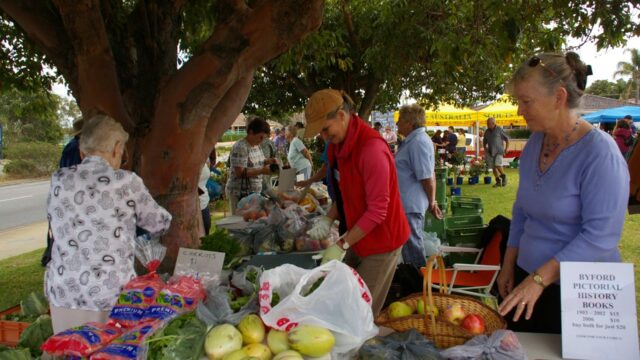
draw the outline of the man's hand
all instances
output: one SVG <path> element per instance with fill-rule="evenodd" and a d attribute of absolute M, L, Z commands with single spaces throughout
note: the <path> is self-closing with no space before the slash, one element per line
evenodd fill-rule
<path fill-rule="evenodd" d="M 326 239 L 329 235 L 331 227 L 333 220 L 327 216 L 323 215 L 318 218 L 315 223 L 311 229 L 306 232 L 312 239 L 317 240 L 321 240 Z"/>
<path fill-rule="evenodd" d="M 323 256 L 321 261 L 321 265 L 332 260 L 342 261 L 346 253 L 346 251 L 336 244 L 334 244 L 329 247 L 323 252 Z"/>
<path fill-rule="evenodd" d="M 439 207 L 437 202 L 433 202 L 430 207 L 429 211 L 436 219 L 441 220 L 445 217 L 444 216 L 440 208 Z"/>

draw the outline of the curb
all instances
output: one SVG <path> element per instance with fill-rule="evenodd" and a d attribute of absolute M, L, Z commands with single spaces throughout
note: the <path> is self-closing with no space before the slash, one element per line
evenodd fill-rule
<path fill-rule="evenodd" d="M 41 177 L 43 178 L 25 179 L 8 180 L 4 181 L 0 180 L 0 187 L 15 185 L 25 184 L 37 182 L 46 181 L 50 180 L 50 177 Z"/>

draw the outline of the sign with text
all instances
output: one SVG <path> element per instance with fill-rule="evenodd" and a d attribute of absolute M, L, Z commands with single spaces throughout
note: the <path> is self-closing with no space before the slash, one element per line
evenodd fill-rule
<path fill-rule="evenodd" d="M 209 282 L 218 280 L 221 272 L 225 255 L 225 253 L 185 248 L 180 248 L 179 251 L 174 271 L 174 275 L 184 275 L 191 276 L 202 281 L 203 285 L 207 286 Z"/>
<path fill-rule="evenodd" d="M 633 264 L 623 263 L 560 262 L 562 325 L 562 357 L 570 359 L 619 359 L 640 360 L 638 336 Z"/>

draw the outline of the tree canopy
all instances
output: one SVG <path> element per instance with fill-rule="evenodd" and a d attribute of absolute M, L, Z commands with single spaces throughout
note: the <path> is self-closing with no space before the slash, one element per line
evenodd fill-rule
<path fill-rule="evenodd" d="M 640 94 L 640 90 L 638 86 L 640 79 L 640 51 L 637 49 L 625 49 L 630 55 L 630 61 L 620 61 L 617 65 L 617 70 L 614 74 L 614 77 L 628 77 L 630 78 L 623 92 L 622 96 L 624 99 L 635 98 L 637 103 Z"/>
<path fill-rule="evenodd" d="M 448 1 L 326 0 L 322 27 L 300 44 L 259 70 L 246 106 L 246 111 L 262 110 L 276 115 L 299 110 L 308 96 L 315 91 L 327 87 L 342 89 L 348 92 L 359 105 L 359 114 L 366 117 L 372 109 L 385 110 L 395 107 L 403 94 L 422 101 L 426 106 L 448 101 L 463 104 L 494 99 L 497 93 L 501 93 L 514 66 L 538 51 L 562 51 L 565 38 L 569 36 L 595 42 L 599 48 L 624 45 L 626 35 L 638 32 L 639 26 L 631 11 L 639 2 L 618 0 L 602 1 L 479 1 L 457 0 Z"/>
<path fill-rule="evenodd" d="M 5 128 L 4 141 L 7 146 L 21 142 L 44 142 L 57 144 L 63 139 L 63 131 L 61 125 L 58 120 L 58 113 L 61 102 L 59 96 L 49 93 L 43 89 L 38 90 L 26 90 L 8 89 L 0 93 L 0 123 Z"/>
<path fill-rule="evenodd" d="M 626 89 L 628 85 L 628 81 L 621 79 L 619 79 L 615 82 L 607 80 L 597 80 L 592 83 L 585 91 L 586 93 L 606 97 L 616 99 L 622 99 Z"/>

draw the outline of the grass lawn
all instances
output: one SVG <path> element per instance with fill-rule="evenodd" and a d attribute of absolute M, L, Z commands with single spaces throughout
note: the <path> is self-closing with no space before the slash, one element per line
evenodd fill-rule
<path fill-rule="evenodd" d="M 40 257 L 43 250 L 38 250 L 0 261 L 0 310 L 16 304 L 30 292 L 42 289 L 43 269 L 40 265 Z M 507 169 L 508 187 L 494 188 L 490 185 L 462 185 L 462 195 L 479 197 L 483 200 L 485 222 L 500 214 L 510 218 L 518 182 L 518 174 L 516 169 Z M 640 257 L 640 242 L 637 241 L 640 236 L 640 215 L 627 215 L 624 226 L 620 247 L 624 262 L 635 263 Z M 637 304 L 640 304 L 640 271 L 635 266 L 636 288 L 636 296 Z M 216 219 L 224 216 L 220 211 L 224 204 L 219 204 L 213 209 L 212 218 L 213 225 Z"/>

